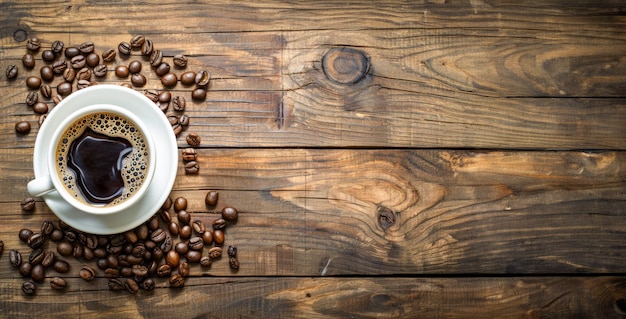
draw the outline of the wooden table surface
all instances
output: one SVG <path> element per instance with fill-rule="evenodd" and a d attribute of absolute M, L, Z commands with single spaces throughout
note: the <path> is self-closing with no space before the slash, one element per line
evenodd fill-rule
<path fill-rule="evenodd" d="M 177 318 L 623 318 L 626 314 L 626 6 L 625 0 L 529 2 L 482 0 L 373 1 L 107 1 L 17 1 L 0 3 L 0 69 L 16 64 L 20 71 L 15 81 L 0 75 L 0 238 L 5 246 L 0 258 L 0 316 L 8 318 L 58 317 Z M 191 102 L 191 88 L 180 84 L 168 91 L 187 97 L 190 126 L 178 136 L 179 149 L 187 148 L 186 133 L 199 133 L 199 175 L 185 174 L 181 159 L 171 197 L 186 196 L 193 216 L 208 223 L 217 217 L 223 206 L 239 208 L 239 222 L 227 227 L 225 244 L 239 247 L 240 270 L 231 272 L 227 259 L 216 260 L 209 269 L 194 265 L 183 289 L 169 289 L 167 279 L 157 278 L 156 290 L 131 293 L 109 291 L 102 270 L 91 283 L 78 278 L 79 268 L 96 262 L 68 257 L 72 270 L 64 276 L 50 270 L 33 297 L 20 291 L 24 279 L 9 263 L 9 250 L 16 249 L 28 256 L 30 249 L 17 238 L 21 228 L 38 229 L 44 220 L 58 221 L 40 198 L 33 212 L 22 212 L 19 202 L 27 196 L 26 183 L 34 177 L 32 159 L 39 118 L 25 102 L 25 79 L 46 65 L 40 53 L 57 39 L 72 47 L 93 40 L 98 54 L 140 33 L 150 39 L 171 64 L 173 55 L 184 54 L 190 59 L 185 70 L 173 68 L 174 72 L 209 70 L 212 77 L 205 101 Z M 94 78 L 95 83 L 127 83 L 113 74 L 114 65 L 141 60 L 148 83 L 143 89 L 165 90 L 146 59 L 134 50 L 131 57 L 117 56 L 105 78 Z M 29 37 L 42 39 L 34 71 L 23 68 L 21 60 Z M 69 282 L 64 292 L 53 291 L 47 282 L 58 275 Z M 206 207 L 203 198 L 209 189 L 221 194 L 217 207 Z M 33 127 L 29 135 L 16 134 L 14 126 L 17 121 L 30 121 Z M 64 80 L 58 75 L 50 84 L 53 89 Z M 54 251 L 54 243 L 46 242 L 45 249 Z"/>

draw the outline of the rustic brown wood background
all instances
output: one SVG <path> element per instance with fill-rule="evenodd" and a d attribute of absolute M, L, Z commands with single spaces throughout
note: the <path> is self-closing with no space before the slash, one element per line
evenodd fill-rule
<path fill-rule="evenodd" d="M 25 68 L 13 82 L 0 75 L 0 238 L 6 245 L 0 260 L 0 316 L 9 318 L 58 317 L 235 318 L 619 318 L 626 316 L 626 0 L 533 2 L 474 0 L 382 1 L 84 1 L 17 1 L 0 3 L 0 67 L 20 65 L 27 37 L 39 37 L 45 46 L 58 39 L 70 46 L 94 40 L 97 53 L 142 33 L 170 58 L 179 52 L 189 56 L 189 70 L 208 69 L 213 76 L 206 101 L 189 105 L 190 130 L 201 134 L 200 175 L 185 175 L 181 163 L 172 196 L 188 196 L 195 215 L 207 221 L 217 215 L 202 204 L 208 189 L 220 191 L 218 210 L 229 204 L 241 210 L 239 222 L 227 232 L 227 243 L 239 246 L 241 269 L 232 273 L 224 259 L 207 270 L 192 266 L 192 276 L 183 290 L 168 289 L 165 281 L 158 281 L 157 289 L 135 295 L 108 291 L 105 277 L 88 283 L 77 277 L 82 261 L 73 261 L 67 291 L 59 293 L 42 283 L 36 297 L 25 296 L 19 288 L 23 280 L 8 262 L 8 249 L 28 250 L 17 238 L 19 228 L 38 228 L 42 221 L 55 218 L 41 200 L 33 213 L 22 213 L 19 203 L 27 195 L 25 185 L 33 177 L 32 157 L 38 119 L 26 105 Z M 321 61 L 328 51 L 345 48 L 361 52 L 370 62 L 365 76 L 355 83 L 345 84 L 331 80 Z M 22 119 L 33 122 L 33 130 L 26 136 L 15 134 L 14 124 Z M 381 209 L 392 213 L 396 222 L 388 226 L 378 219 Z M 148 88 L 162 89 L 154 73 L 148 72 Z M 190 97 L 188 89 L 179 84 L 173 91 Z M 111 71 L 102 82 L 119 83 Z M 183 133 L 178 140 L 181 148 L 186 146 Z M 36 69 L 45 64 L 38 54 Z M 118 55 L 117 64 L 130 62 Z"/>

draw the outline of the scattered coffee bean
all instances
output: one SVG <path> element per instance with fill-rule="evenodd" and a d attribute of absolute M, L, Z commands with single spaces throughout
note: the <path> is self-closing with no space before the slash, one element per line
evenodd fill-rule
<path fill-rule="evenodd" d="M 55 277 L 50 281 L 50 285 L 52 289 L 59 290 L 64 290 L 67 284 L 65 280 L 63 278 L 59 277 Z"/>
<path fill-rule="evenodd" d="M 48 98 L 50 98 L 52 95 L 52 90 L 49 84 L 44 84 L 40 86 L 40 91 L 43 97 Z"/>
<path fill-rule="evenodd" d="M 51 235 L 54 229 L 54 226 L 52 222 L 48 220 L 47 220 L 43 222 L 42 223 L 41 230 L 42 234 L 46 235 L 47 236 Z"/>
<path fill-rule="evenodd" d="M 85 80 L 89 81 L 91 78 L 92 73 L 91 69 L 85 67 L 76 72 L 76 78 L 79 80 Z"/>
<path fill-rule="evenodd" d="M 216 219 L 218 220 L 213 221 L 212 226 L 214 230 L 221 230 L 225 228 L 226 226 L 226 220 L 222 218 Z"/>
<path fill-rule="evenodd" d="M 211 266 L 212 262 L 212 259 L 209 257 L 205 256 L 200 259 L 200 265 L 203 267 L 207 267 Z"/>
<path fill-rule="evenodd" d="M 230 257 L 229 261 L 229 265 L 231 269 L 236 270 L 238 270 L 240 266 L 240 264 L 237 258 L 235 257 Z"/>
<path fill-rule="evenodd" d="M 116 53 L 114 49 L 111 48 L 106 50 L 102 53 L 102 58 L 104 62 L 110 62 L 115 61 Z"/>
<path fill-rule="evenodd" d="M 84 267 L 80 270 L 79 275 L 83 280 L 88 281 L 92 281 L 95 277 L 96 273 L 94 269 L 92 267 L 88 266 L 82 266 Z"/>
<path fill-rule="evenodd" d="M 205 197 L 205 204 L 211 206 L 215 206 L 217 203 L 219 197 L 219 193 L 216 191 L 208 191 Z M 184 159 L 184 154 L 183 157 Z"/>
<path fill-rule="evenodd" d="M 142 35 L 136 35 L 132 37 L 130 41 L 130 46 L 134 49 L 140 49 L 144 43 L 145 41 L 145 37 Z"/>
<path fill-rule="evenodd" d="M 42 53 L 42 60 L 47 62 L 51 62 L 55 60 L 56 56 L 51 50 L 44 50 Z"/>
<path fill-rule="evenodd" d="M 144 280 L 141 286 L 142 288 L 143 289 L 147 291 L 153 291 L 156 285 L 154 280 L 150 278 L 149 278 L 145 280 Z"/>
<path fill-rule="evenodd" d="M 29 122 L 27 121 L 20 121 L 15 124 L 15 131 L 18 133 L 22 134 L 26 134 L 30 132 L 31 126 Z"/>
<path fill-rule="evenodd" d="M 225 236 L 223 230 L 215 230 L 213 233 L 213 240 L 215 244 L 215 245 L 222 246 L 225 240 Z"/>
<path fill-rule="evenodd" d="M 172 223 L 169 223 L 168 227 L 170 234 L 171 235 L 175 237 L 179 235 L 180 228 L 179 224 L 175 222 L 170 222 Z"/>
<path fill-rule="evenodd" d="M 176 137 L 177 136 L 182 132 L 182 126 L 180 124 L 176 124 L 172 126 L 173 131 Z"/>
<path fill-rule="evenodd" d="M 20 274 L 24 277 L 30 277 L 32 272 L 33 265 L 27 262 L 23 262 L 19 267 L 19 270 Z"/>
<path fill-rule="evenodd" d="M 181 227 L 179 234 L 180 238 L 185 240 L 190 238 L 192 234 L 192 229 L 189 225 L 185 225 Z"/>
<path fill-rule="evenodd" d="M 71 60 L 72 58 L 81 54 L 81 53 L 78 47 L 68 47 L 65 49 L 65 53 L 64 53 L 66 58 Z"/>
<path fill-rule="evenodd" d="M 192 71 L 188 71 L 181 74 L 180 78 L 181 84 L 187 86 L 195 84 L 196 73 Z"/>
<path fill-rule="evenodd" d="M 186 253 L 185 258 L 189 263 L 199 263 L 202 257 L 202 252 L 200 251 L 195 250 L 191 250 Z"/>
<path fill-rule="evenodd" d="M 63 51 L 64 47 L 64 43 L 58 39 L 51 44 L 51 51 L 56 54 L 59 54 Z"/>
<path fill-rule="evenodd" d="M 30 254 L 29 253 L 28 262 L 33 266 L 41 264 L 45 256 L 45 254 L 43 250 L 41 248 L 37 248 L 37 249 L 32 250 Z"/>
<path fill-rule="evenodd" d="M 126 290 L 132 294 L 136 294 L 138 292 L 139 288 L 139 287 L 136 281 L 132 279 L 128 278 L 124 283 L 124 286 Z"/>
<path fill-rule="evenodd" d="M 22 58 L 22 63 L 25 68 L 29 69 L 33 69 L 35 66 L 35 60 L 33 55 L 29 53 L 26 53 Z"/>
<path fill-rule="evenodd" d="M 191 148 L 185 148 L 182 152 L 182 159 L 185 161 L 196 161 L 197 159 L 197 152 L 195 149 Z"/>
<path fill-rule="evenodd" d="M 93 72 L 96 77 L 102 77 L 106 75 L 108 70 L 106 65 L 102 64 L 98 64 L 98 65 L 94 67 Z"/>
<path fill-rule="evenodd" d="M 39 39 L 35 37 L 27 39 L 27 43 L 26 46 L 28 50 L 33 51 L 37 51 L 41 47 L 41 43 Z"/>
<path fill-rule="evenodd" d="M 60 95 L 56 94 L 52 97 L 54 103 L 56 104 L 54 105 L 58 105 L 61 102 L 63 98 Z"/>
<path fill-rule="evenodd" d="M 144 90 L 144 95 L 149 98 L 152 102 L 156 103 L 158 100 L 159 93 L 155 90 Z"/>
<path fill-rule="evenodd" d="M 38 124 L 40 128 L 41 126 L 47 117 L 47 114 L 41 114 L 39 117 Z"/>
<path fill-rule="evenodd" d="M 151 56 L 151 55 L 153 52 L 153 44 L 152 40 L 148 39 L 145 39 L 145 40 L 141 47 L 141 54 L 145 56 Z"/>
<path fill-rule="evenodd" d="M 177 216 L 177 218 L 181 225 L 189 225 L 189 224 L 191 220 L 191 214 L 185 210 L 179 210 Z"/>
<path fill-rule="evenodd" d="M 86 58 L 82 55 L 77 55 L 70 60 L 70 65 L 75 69 L 80 69 L 86 66 Z"/>
<path fill-rule="evenodd" d="M 186 102 L 184 97 L 182 96 L 176 96 L 172 99 L 172 103 L 174 110 L 179 111 L 184 111 L 186 106 Z"/>
<path fill-rule="evenodd" d="M 119 42 L 118 49 L 119 53 L 125 55 L 130 55 L 131 51 L 131 46 L 129 43 L 125 42 L 121 42 L 120 44 Z"/>
<path fill-rule="evenodd" d="M 76 73 L 75 69 L 71 68 L 67 68 L 63 73 L 63 77 L 66 82 L 72 83 L 76 77 Z"/>
<path fill-rule="evenodd" d="M 68 65 L 66 61 L 64 60 L 58 60 L 60 61 L 55 61 L 52 65 L 52 70 L 54 74 L 63 74 L 63 73 L 67 68 L 68 70 Z"/>
<path fill-rule="evenodd" d="M 22 257 L 20 252 L 16 250 L 10 250 L 9 254 L 9 258 L 10 264 L 14 267 L 19 267 L 22 263 Z"/>
<path fill-rule="evenodd" d="M 137 264 L 136 264 L 131 267 L 133 275 L 137 276 L 142 277 L 146 276 L 148 273 L 148 268 L 145 266 Z"/>
<path fill-rule="evenodd" d="M 40 86 L 42 82 L 40 78 L 35 76 L 29 76 L 28 78 L 27 76 L 26 83 L 27 87 L 31 89 L 39 89 Z"/>
<path fill-rule="evenodd" d="M 167 277 L 171 275 L 171 273 L 172 269 L 170 265 L 166 264 L 163 264 L 159 266 L 156 273 L 157 273 L 157 276 L 162 277 Z"/>
<path fill-rule="evenodd" d="M 37 249 L 43 245 L 45 241 L 45 237 L 42 233 L 38 232 L 33 232 L 29 237 L 26 242 L 27 246 L 28 246 L 33 249 Z"/>
<path fill-rule="evenodd" d="M 204 87 L 208 85 L 210 80 L 210 74 L 208 71 L 204 70 L 203 70 L 199 72 L 198 72 L 195 78 L 195 83 L 200 87 Z"/>
<path fill-rule="evenodd" d="M 169 280 L 170 286 L 170 287 L 175 288 L 180 288 L 184 286 L 185 280 L 183 276 L 179 274 L 172 274 Z"/>
<path fill-rule="evenodd" d="M 108 282 L 108 286 L 110 290 L 115 291 L 119 291 L 125 289 L 124 286 L 124 284 L 118 279 L 110 279 Z"/>
<path fill-rule="evenodd" d="M 36 285 L 33 280 L 29 280 L 24 282 L 23 281 L 22 288 L 21 286 L 23 292 L 28 295 L 32 295 L 35 294 L 37 286 Z"/>
<path fill-rule="evenodd" d="M 185 255 L 189 250 L 189 246 L 186 242 L 182 241 L 180 242 L 178 242 L 174 247 L 174 251 L 175 251 L 180 255 Z"/>
<path fill-rule="evenodd" d="M 147 82 L 146 77 L 139 73 L 133 73 L 131 77 L 131 82 L 133 86 L 137 87 L 141 87 L 145 86 L 146 82 Z"/>
<path fill-rule="evenodd" d="M 79 47 L 78 47 L 81 53 L 87 55 L 93 52 L 95 48 L 95 47 L 94 43 L 90 41 L 86 41 L 86 42 L 81 43 Z"/>
<path fill-rule="evenodd" d="M 115 69 L 115 73 L 117 77 L 122 78 L 127 78 L 130 72 L 129 71 L 128 67 L 127 67 L 123 65 L 118 65 Z"/>
<path fill-rule="evenodd" d="M 90 86 L 90 81 L 86 80 L 78 80 L 77 85 L 77 89 L 80 90 L 86 88 Z"/>
<path fill-rule="evenodd" d="M 189 275 L 190 271 L 190 267 L 188 263 L 186 262 L 180 262 L 179 266 L 178 267 L 178 274 L 179 274 L 184 277 L 190 276 Z"/>
<path fill-rule="evenodd" d="M 186 198 L 184 197 L 178 197 L 174 200 L 173 205 L 174 203 L 174 210 L 177 212 L 187 209 L 188 202 Z"/>
<path fill-rule="evenodd" d="M 177 76 L 173 73 L 167 73 L 161 77 L 161 82 L 164 87 L 172 87 L 176 86 L 177 82 Z"/>
<path fill-rule="evenodd" d="M 188 174 L 197 174 L 199 171 L 199 166 L 197 162 L 195 161 L 191 161 L 187 163 L 186 163 L 184 167 L 185 173 Z"/>
<path fill-rule="evenodd" d="M 40 73 L 41 79 L 48 82 L 53 80 L 54 78 L 54 72 L 51 67 L 47 66 L 45 66 L 40 69 Z"/>
<path fill-rule="evenodd" d="M 71 83 L 67 82 L 63 82 L 63 83 L 58 84 L 56 90 L 57 88 L 57 94 L 61 96 L 66 96 L 72 93 L 72 87 Z"/>
<path fill-rule="evenodd" d="M 229 246 L 227 252 L 230 257 L 235 257 L 237 254 L 237 247 L 235 246 Z"/>
<path fill-rule="evenodd" d="M 180 54 L 173 56 L 173 62 L 177 67 L 181 68 L 185 68 L 187 65 L 188 60 L 187 59 L 184 55 Z"/>
<path fill-rule="evenodd" d="M 206 95 L 207 93 L 205 89 L 201 88 L 197 88 L 192 91 L 192 99 L 198 101 L 202 101 L 206 99 Z"/>
<path fill-rule="evenodd" d="M 174 268 L 178 267 L 180 260 L 179 254 L 174 250 L 169 250 L 171 251 L 168 251 L 165 257 L 165 260 L 166 264 L 173 268 Z"/>
<path fill-rule="evenodd" d="M 28 239 L 32 234 L 33 232 L 29 229 L 23 228 L 25 229 L 21 229 L 18 234 L 19 239 L 23 242 L 26 243 Z"/>
<path fill-rule="evenodd" d="M 212 259 L 216 259 L 221 257 L 222 255 L 222 248 L 220 247 L 213 247 L 208 250 L 208 256 Z"/>
<path fill-rule="evenodd" d="M 163 59 L 163 53 L 159 50 L 153 50 L 150 55 L 149 61 L 152 67 L 156 67 L 155 68 L 160 66 L 164 63 L 162 61 Z M 167 64 L 167 68 L 169 72 L 169 64 Z M 157 71 L 157 75 L 159 75 L 158 73 Z"/>
<path fill-rule="evenodd" d="M 190 122 L 190 118 L 185 113 L 178 118 L 178 124 L 179 124 L 184 127 L 186 127 L 188 126 Z"/>
<path fill-rule="evenodd" d="M 167 235 L 165 233 L 162 229 L 158 229 L 154 231 L 153 231 L 151 235 L 151 240 L 155 242 L 156 243 L 160 243 L 164 241 Z"/>
<path fill-rule="evenodd" d="M 162 210 L 159 214 L 161 219 L 164 222 L 168 224 L 171 222 L 171 217 L 170 213 L 166 210 Z"/>
<path fill-rule="evenodd" d="M 60 241 L 64 238 L 64 233 L 63 231 L 59 229 L 55 229 L 50 235 L 50 239 L 54 242 L 58 243 Z"/>
<path fill-rule="evenodd" d="M 142 66 L 141 62 L 135 60 L 131 62 L 128 67 L 130 73 L 137 73 L 141 72 Z"/>
<path fill-rule="evenodd" d="M 45 278 L 45 271 L 44 267 L 40 264 L 36 265 L 33 265 L 33 267 L 31 271 L 31 279 L 36 282 L 42 282 Z"/>
<path fill-rule="evenodd" d="M 88 54 L 85 59 L 87 66 L 92 67 L 92 68 L 99 64 L 100 62 L 100 57 L 98 54 L 91 52 L 93 53 Z"/>
<path fill-rule="evenodd" d="M 236 221 L 238 217 L 238 212 L 236 208 L 230 207 L 226 206 L 228 207 L 224 207 L 221 212 L 222 218 L 226 220 L 231 222 L 235 222 Z"/>
<path fill-rule="evenodd" d="M 17 77 L 18 73 L 18 67 L 15 65 L 9 65 L 6 70 L 6 75 L 7 79 L 14 79 Z"/>
<path fill-rule="evenodd" d="M 168 121 L 172 126 L 178 124 L 178 117 L 172 115 L 167 117 Z"/>
<path fill-rule="evenodd" d="M 190 250 L 201 251 L 204 247 L 204 243 L 202 238 L 198 236 L 196 236 L 190 238 L 188 244 Z"/>
<path fill-rule="evenodd" d="M 72 255 L 73 251 L 73 246 L 71 243 L 63 241 L 58 243 L 56 248 L 58 253 L 62 256 L 67 256 L 65 257 Z"/>
<path fill-rule="evenodd" d="M 50 251 L 46 252 L 45 251 L 44 257 L 41 263 L 45 268 L 47 268 L 53 265 L 56 261 L 56 255 L 54 252 Z"/>

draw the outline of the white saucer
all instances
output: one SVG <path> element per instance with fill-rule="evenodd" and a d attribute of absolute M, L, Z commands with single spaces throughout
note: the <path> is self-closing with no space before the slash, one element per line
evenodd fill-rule
<path fill-rule="evenodd" d="M 127 209 L 118 213 L 106 215 L 98 215 L 88 214 L 77 210 L 69 204 L 55 191 L 42 196 L 48 206 L 61 220 L 77 230 L 102 235 L 120 233 L 134 228 L 146 221 L 157 212 L 169 195 L 173 186 L 177 172 L 178 160 L 178 151 L 176 138 L 166 117 L 156 105 L 141 93 L 121 86 L 104 84 L 90 87 L 74 92 L 55 107 L 51 111 L 41 127 L 36 138 L 33 164 L 36 178 L 47 173 L 48 169 L 46 161 L 41 159 L 46 147 L 51 141 L 52 132 L 62 119 L 81 107 L 94 104 L 111 104 L 120 106 L 128 109 L 144 121 L 154 138 L 156 146 L 156 169 L 151 186 L 140 201 Z"/>

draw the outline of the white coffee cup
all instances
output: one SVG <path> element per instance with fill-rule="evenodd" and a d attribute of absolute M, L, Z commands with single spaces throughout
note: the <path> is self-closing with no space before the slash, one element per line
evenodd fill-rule
<path fill-rule="evenodd" d="M 155 142 L 146 125 L 137 115 L 120 106 L 109 104 L 93 104 L 81 108 L 66 117 L 52 132 L 51 143 L 41 146 L 47 148 L 43 152 L 48 169 L 47 174 L 44 174 L 29 182 L 27 186 L 28 191 L 32 196 L 39 197 L 51 192 L 56 192 L 69 204 L 78 210 L 90 214 L 103 215 L 116 213 L 127 209 L 142 199 L 149 187 L 155 172 L 157 158 L 156 153 Z M 147 166 L 143 172 L 143 181 L 137 187 L 131 195 L 115 204 L 92 204 L 84 200 L 78 199 L 76 194 L 72 194 L 64 184 L 62 178 L 57 170 L 58 161 L 56 153 L 58 145 L 67 129 L 73 126 L 76 122 L 92 114 L 102 114 L 102 113 L 118 115 L 129 120 L 142 134 L 147 147 Z"/>

